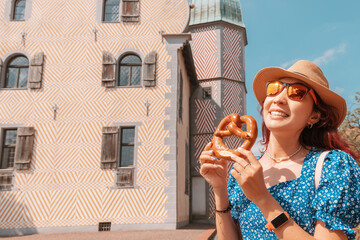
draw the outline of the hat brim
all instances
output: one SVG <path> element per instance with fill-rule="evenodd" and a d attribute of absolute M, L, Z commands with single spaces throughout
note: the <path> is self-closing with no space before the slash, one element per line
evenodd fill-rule
<path fill-rule="evenodd" d="M 287 77 L 297 79 L 302 81 L 309 85 L 317 94 L 321 99 L 325 103 L 336 108 L 339 115 L 337 126 L 338 128 L 345 118 L 347 111 L 346 101 L 339 95 L 329 89 L 305 76 L 284 69 L 279 67 L 268 67 L 259 71 L 256 75 L 253 82 L 253 90 L 256 97 L 260 105 L 262 106 L 266 97 L 266 82 L 272 81 Z"/>

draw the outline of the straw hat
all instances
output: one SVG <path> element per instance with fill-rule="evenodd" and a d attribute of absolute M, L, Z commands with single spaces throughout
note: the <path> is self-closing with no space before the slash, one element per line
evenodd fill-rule
<path fill-rule="evenodd" d="M 253 84 L 253 89 L 258 102 L 262 105 L 266 97 L 265 88 L 268 81 L 276 80 L 287 77 L 298 79 L 304 82 L 312 88 L 325 103 L 336 108 L 339 115 L 339 119 L 337 119 L 337 128 L 342 123 L 346 116 L 347 110 L 346 103 L 344 99 L 339 95 L 329 89 L 329 84 L 326 78 L 320 68 L 315 64 L 311 62 L 304 60 L 298 61 L 287 70 L 279 67 L 268 67 L 263 69 L 258 72 L 254 79 Z"/>

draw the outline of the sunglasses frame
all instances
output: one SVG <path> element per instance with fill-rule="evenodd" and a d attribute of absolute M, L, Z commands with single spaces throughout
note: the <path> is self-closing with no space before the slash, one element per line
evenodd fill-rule
<path fill-rule="evenodd" d="M 314 91 L 312 88 L 305 85 L 301 83 L 285 83 L 278 80 L 276 81 L 270 81 L 266 83 L 266 87 L 265 92 L 266 96 L 276 96 L 282 92 L 285 86 L 287 91 L 286 91 L 288 98 L 294 101 L 301 101 L 306 97 L 307 93 L 311 93 L 310 94 L 314 101 L 314 102 L 316 106 L 318 102 Z M 300 85 L 306 88 L 307 90 L 302 98 L 298 100 L 292 99 L 290 98 L 289 93 L 289 87 L 293 85 Z M 268 85 L 276 82 L 281 83 L 282 87 L 278 92 L 277 94 L 272 95 L 268 95 L 267 92 Z"/>

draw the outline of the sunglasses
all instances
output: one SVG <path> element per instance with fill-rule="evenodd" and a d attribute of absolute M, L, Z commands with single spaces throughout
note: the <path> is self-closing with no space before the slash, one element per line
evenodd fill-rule
<path fill-rule="evenodd" d="M 278 81 L 271 81 L 266 84 L 266 96 L 275 96 L 282 92 L 282 91 L 286 86 L 287 90 L 287 95 L 289 99 L 297 101 L 301 101 L 309 92 L 315 103 L 316 106 L 317 104 L 317 99 L 315 95 L 315 93 L 312 88 L 310 88 L 300 83 L 285 83 Z"/>

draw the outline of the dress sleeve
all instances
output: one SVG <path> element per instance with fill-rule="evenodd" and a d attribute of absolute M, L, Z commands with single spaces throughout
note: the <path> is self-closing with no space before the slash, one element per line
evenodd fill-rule
<path fill-rule="evenodd" d="M 316 212 L 315 218 L 325 223 L 325 227 L 331 230 L 341 230 L 352 239 L 355 237 L 355 231 L 352 229 L 359 225 L 360 221 L 360 169 L 356 162 L 351 155 L 339 150 L 331 150 L 324 161 L 320 183 L 315 193 L 315 197 L 312 202 L 312 206 Z"/>

